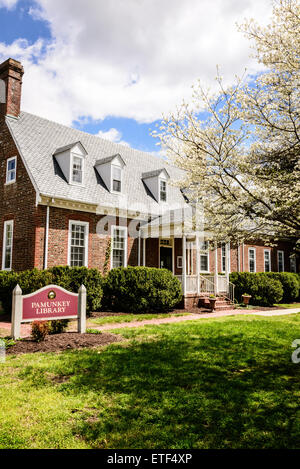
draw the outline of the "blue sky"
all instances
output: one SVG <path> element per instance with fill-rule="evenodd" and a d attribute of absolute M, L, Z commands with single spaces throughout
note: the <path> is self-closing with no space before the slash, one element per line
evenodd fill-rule
<path fill-rule="evenodd" d="M 206 85 L 214 86 L 215 66 L 219 63 L 226 83 L 230 83 L 235 73 L 242 74 L 246 66 L 250 73 L 257 72 L 257 65 L 249 56 L 249 44 L 237 30 L 235 23 L 252 16 L 261 23 L 266 21 L 271 11 L 270 0 L 212 0 L 163 0 L 125 0 L 116 0 L 109 2 L 102 0 L 18 0 L 0 0 L 0 62 L 11 56 L 22 62 L 25 70 L 21 109 L 142 150 L 159 153 L 159 148 L 150 133 L 163 115 L 173 111 L 183 98 L 189 100 L 191 96 L 191 86 L 199 78 Z"/>

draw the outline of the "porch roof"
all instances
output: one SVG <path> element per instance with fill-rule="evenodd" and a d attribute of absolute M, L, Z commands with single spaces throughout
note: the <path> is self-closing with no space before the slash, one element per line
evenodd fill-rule
<path fill-rule="evenodd" d="M 203 235 L 202 224 L 199 222 L 197 214 L 193 208 L 187 207 L 168 211 L 162 215 L 141 226 L 140 230 L 142 238 L 156 238 L 160 237 L 169 238 L 176 237 L 181 239 L 184 235 L 194 237 L 197 235 Z"/>

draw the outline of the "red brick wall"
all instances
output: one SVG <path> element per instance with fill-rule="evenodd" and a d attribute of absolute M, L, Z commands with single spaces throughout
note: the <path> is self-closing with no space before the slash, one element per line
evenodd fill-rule
<path fill-rule="evenodd" d="M 2 256 L 4 221 L 9 220 L 14 220 L 12 267 L 15 270 L 22 270 L 34 267 L 35 262 L 34 257 L 35 231 L 35 223 L 37 211 L 35 206 L 36 200 L 36 193 L 12 138 L 3 117 L 0 114 L 0 216 L 0 257 L 1 263 L 0 268 L 2 268 Z M 17 168 L 16 172 L 17 176 L 16 182 L 11 184 L 6 185 L 6 171 L 7 159 L 17 155 Z"/>
<path fill-rule="evenodd" d="M 69 220 L 75 220 L 89 223 L 88 262 L 88 267 L 93 268 L 97 268 L 102 272 L 105 262 L 106 254 L 108 247 L 108 242 L 111 235 L 111 225 L 129 226 L 131 220 L 120 219 L 113 217 L 102 216 L 78 211 L 74 211 L 55 207 L 50 207 L 49 220 L 48 253 L 48 267 L 52 267 L 56 265 L 66 265 L 68 261 L 69 225 Z M 44 258 L 43 251 L 45 231 L 46 213 L 46 207 L 40 206 L 38 220 L 40 221 L 40 225 L 36 227 L 36 254 L 35 258 L 36 262 L 35 266 L 40 269 L 43 268 L 43 262 Z M 132 234 L 130 229 L 128 229 L 127 257 L 128 265 L 138 265 L 138 239 Z M 99 222 L 103 229 L 99 237 L 97 230 L 97 225 Z M 110 269 L 110 260 L 108 264 L 108 269 Z"/>

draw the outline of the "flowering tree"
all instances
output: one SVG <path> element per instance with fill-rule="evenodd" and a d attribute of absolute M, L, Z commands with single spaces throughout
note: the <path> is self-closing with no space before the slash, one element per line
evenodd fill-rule
<path fill-rule="evenodd" d="M 269 243 L 283 237 L 297 243 L 300 231 L 300 45 L 300 6 L 298 0 L 281 0 L 273 4 L 272 23 L 264 29 L 251 20 L 238 28 L 253 42 L 256 59 L 264 66 L 264 70 L 251 81 L 236 78 L 234 86 L 224 88 L 221 76 L 217 75 L 218 93 L 214 94 L 204 89 L 199 82 L 193 87 L 193 105 L 183 103 L 176 112 L 164 119 L 159 132 L 154 132 L 174 163 L 186 171 L 186 176 L 180 184 L 189 190 L 191 200 L 200 202 L 204 209 L 206 226 L 216 240 L 232 240 L 239 241 L 262 238 Z"/>

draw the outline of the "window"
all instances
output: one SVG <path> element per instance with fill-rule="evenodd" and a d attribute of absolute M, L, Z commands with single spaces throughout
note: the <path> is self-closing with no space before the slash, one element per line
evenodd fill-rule
<path fill-rule="evenodd" d="M 14 183 L 16 180 L 16 165 L 17 159 L 16 157 L 12 157 L 7 160 L 7 165 L 6 182 L 7 184 Z"/>
<path fill-rule="evenodd" d="M 222 243 L 221 248 L 221 262 L 222 272 L 225 272 L 226 270 L 226 243 Z"/>
<path fill-rule="evenodd" d="M 112 228 L 112 249 L 111 264 L 111 268 L 123 267 L 127 267 L 127 228 L 114 226 Z"/>
<path fill-rule="evenodd" d="M 296 273 L 296 258 L 295 256 L 291 256 L 290 259 L 290 271 L 294 273 Z"/>
<path fill-rule="evenodd" d="M 73 155 L 72 164 L 72 181 L 73 183 L 82 184 L 83 180 L 83 158 L 78 156 Z"/>
<path fill-rule="evenodd" d="M 271 254 L 270 250 L 264 250 L 264 272 L 270 272 L 271 270 Z"/>
<path fill-rule="evenodd" d="M 204 242 L 200 242 L 200 271 L 203 272 L 209 272 L 209 242 L 207 241 L 202 241 Z"/>
<path fill-rule="evenodd" d="M 112 166 L 112 190 L 115 192 L 121 192 L 122 186 L 121 181 L 122 173 L 122 169 L 118 166 Z"/>
<path fill-rule="evenodd" d="M 68 264 L 72 267 L 77 267 L 88 266 L 88 237 L 89 225 L 87 222 L 69 221 L 69 255 Z"/>
<path fill-rule="evenodd" d="M 166 202 L 167 198 L 167 185 L 166 181 L 162 180 L 160 180 L 160 201 Z"/>
<path fill-rule="evenodd" d="M 2 261 L 2 269 L 5 270 L 11 270 L 12 264 L 13 239 L 13 224 L 14 224 L 13 220 L 9 220 L 11 221 L 5 221 L 4 224 L 3 244 Z"/>
<path fill-rule="evenodd" d="M 284 272 L 284 252 L 282 251 L 278 251 L 277 254 L 278 271 L 279 272 Z"/>
<path fill-rule="evenodd" d="M 249 248 L 248 255 L 249 253 L 249 272 L 256 272 L 256 252 L 255 248 Z"/>

